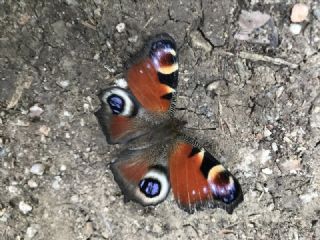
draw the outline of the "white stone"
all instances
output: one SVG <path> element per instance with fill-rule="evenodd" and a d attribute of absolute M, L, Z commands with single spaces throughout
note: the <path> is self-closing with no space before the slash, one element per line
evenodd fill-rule
<path fill-rule="evenodd" d="M 48 136 L 51 130 L 50 127 L 43 125 L 41 127 L 40 125 L 39 132 L 40 134 L 46 136 Z"/>
<path fill-rule="evenodd" d="M 43 164 L 39 163 L 35 163 L 35 165 L 34 163 L 30 169 L 30 171 L 32 174 L 39 175 L 43 175 L 43 174 L 45 170 L 45 166 Z"/>
<path fill-rule="evenodd" d="M 52 184 L 52 186 L 55 190 L 59 190 L 60 188 L 60 183 L 62 180 L 60 176 L 55 176 L 55 178 Z"/>
<path fill-rule="evenodd" d="M 77 203 L 79 202 L 79 197 L 77 195 L 73 195 L 70 200 L 72 201 L 70 202 Z"/>
<path fill-rule="evenodd" d="M 40 117 L 40 116 L 44 111 L 42 108 L 37 105 L 32 106 L 29 110 L 29 116 L 33 118 L 36 117 Z"/>
<path fill-rule="evenodd" d="M 290 30 L 292 34 L 296 35 L 300 34 L 301 30 L 302 30 L 302 26 L 299 24 L 294 23 L 290 24 Z"/>
<path fill-rule="evenodd" d="M 271 146 L 273 151 L 275 152 L 278 151 L 278 147 L 276 143 L 274 141 Z"/>
<path fill-rule="evenodd" d="M 61 80 L 63 81 L 58 81 L 57 84 L 59 86 L 62 88 L 66 88 L 70 85 L 70 81 L 68 80 Z"/>
<path fill-rule="evenodd" d="M 120 23 L 116 26 L 116 30 L 120 33 L 121 33 L 125 30 L 125 26 L 126 27 L 124 23 Z"/>
<path fill-rule="evenodd" d="M 213 82 L 209 84 L 208 83 L 207 89 L 208 91 L 212 91 L 217 89 L 219 87 L 220 83 L 219 81 L 215 81 Z"/>
<path fill-rule="evenodd" d="M 60 167 L 60 171 L 66 171 L 67 168 L 66 165 L 62 164 Z"/>
<path fill-rule="evenodd" d="M 21 193 L 20 189 L 15 186 L 9 186 L 8 189 L 8 191 L 14 195 L 17 195 Z"/>
<path fill-rule="evenodd" d="M 100 58 L 100 53 L 96 53 L 93 58 L 95 60 L 99 60 Z"/>
<path fill-rule="evenodd" d="M 32 211 L 32 206 L 28 204 L 23 201 L 22 201 L 20 202 L 19 203 L 19 208 L 22 213 L 25 214 L 30 213 L 28 212 Z"/>
<path fill-rule="evenodd" d="M 268 137 L 273 133 L 267 128 L 265 128 L 263 133 L 264 137 Z"/>
<path fill-rule="evenodd" d="M 138 38 L 138 35 L 135 35 L 133 36 L 129 38 L 128 37 L 128 41 L 133 43 L 137 42 Z"/>
<path fill-rule="evenodd" d="M 299 3 L 293 6 L 291 14 L 291 21 L 295 23 L 299 23 L 304 21 L 307 20 L 308 15 L 309 11 L 309 7 L 305 4 Z"/>
<path fill-rule="evenodd" d="M 28 186 L 31 188 L 37 188 L 38 186 L 37 182 L 33 181 L 35 180 L 30 179 L 29 181 L 28 179 Z"/>
<path fill-rule="evenodd" d="M 25 237 L 26 240 L 30 240 L 34 238 L 38 231 L 39 226 L 35 224 L 32 224 L 31 226 L 27 228 L 26 232 Z"/>
<path fill-rule="evenodd" d="M 270 175 L 274 172 L 269 168 L 264 168 L 263 170 L 262 168 L 262 173 L 263 173 L 267 175 Z"/>
<path fill-rule="evenodd" d="M 310 192 L 312 193 L 308 193 L 304 194 L 299 196 L 301 197 L 299 197 L 304 204 L 311 202 L 313 199 L 318 197 L 318 193 L 316 192 Z"/>
<path fill-rule="evenodd" d="M 120 79 L 115 80 L 115 84 L 119 87 L 123 88 L 127 88 L 128 87 L 128 83 L 127 82 L 124 78 L 120 78 Z"/>

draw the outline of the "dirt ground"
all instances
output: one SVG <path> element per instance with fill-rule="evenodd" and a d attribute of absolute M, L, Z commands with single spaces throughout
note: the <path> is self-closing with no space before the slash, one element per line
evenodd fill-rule
<path fill-rule="evenodd" d="M 0 235 L 0 239 L 68 240 L 75 239 L 320 239 L 320 7 L 319 1 L 303 0 L 310 8 L 308 19 L 302 23 L 302 32 L 295 35 L 290 31 L 290 13 L 295 1 L 267 0 L 170 1 L 86 0 L 35 1 L 31 0 L 0 0 Z M 118 147 L 107 144 L 93 113 L 99 106 L 97 92 L 124 77 L 124 65 L 140 48 L 149 35 L 167 31 L 177 40 L 180 56 L 178 109 L 189 108 L 184 116 L 195 135 L 204 146 L 214 152 L 239 180 L 244 191 L 244 200 L 230 216 L 223 209 L 208 209 L 190 215 L 178 208 L 171 193 L 166 201 L 155 207 L 145 208 L 131 202 L 126 204 L 108 166 Z M 271 15 L 271 26 L 256 33 L 253 39 L 242 41 L 234 37 L 240 28 L 238 22 L 241 10 L 260 11 Z"/>

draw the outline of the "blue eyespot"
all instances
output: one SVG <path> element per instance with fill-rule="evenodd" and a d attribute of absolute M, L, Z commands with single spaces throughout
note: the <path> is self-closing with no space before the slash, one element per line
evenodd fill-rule
<path fill-rule="evenodd" d="M 152 51 L 163 50 L 175 49 L 175 45 L 172 41 L 168 40 L 160 40 L 155 42 L 154 42 L 151 47 Z"/>
<path fill-rule="evenodd" d="M 152 198 L 158 196 L 161 190 L 161 185 L 159 181 L 152 178 L 144 178 L 146 179 L 142 179 L 139 184 L 139 187 L 142 193 L 144 193 L 147 197 Z"/>
<path fill-rule="evenodd" d="M 121 114 L 124 109 L 124 105 L 125 103 L 123 99 L 123 98 L 118 95 L 112 94 L 107 99 L 107 101 L 113 113 L 113 114 L 117 115 Z"/>
<path fill-rule="evenodd" d="M 210 186 L 213 193 L 216 198 L 228 204 L 235 200 L 237 196 L 238 193 L 235 185 L 232 183 L 222 185 L 216 184 L 211 183 Z"/>

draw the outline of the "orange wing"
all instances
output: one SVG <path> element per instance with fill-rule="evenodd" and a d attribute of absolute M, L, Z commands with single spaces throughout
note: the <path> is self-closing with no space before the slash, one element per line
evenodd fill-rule
<path fill-rule="evenodd" d="M 136 101 L 128 91 L 124 89 L 116 87 L 105 89 L 99 96 L 101 103 L 101 107 L 95 114 L 106 137 L 107 141 L 111 144 L 120 143 L 124 143 L 129 141 L 144 134 L 148 130 L 145 126 L 144 122 L 138 117 L 139 106 Z"/>
<path fill-rule="evenodd" d="M 119 186 L 127 201 L 131 200 L 139 203 L 144 206 L 155 205 L 166 199 L 170 189 L 170 185 L 165 166 L 161 165 L 161 159 L 164 155 L 159 146 L 151 146 L 148 148 L 133 150 L 126 150 L 120 153 L 118 158 L 110 165 L 115 179 Z"/>
<path fill-rule="evenodd" d="M 146 53 L 141 57 L 129 68 L 127 76 L 128 84 L 131 91 L 143 108 L 151 112 L 163 113 L 169 110 L 174 93 L 177 86 L 178 76 L 178 59 L 175 42 L 168 34 L 163 34 L 153 38 L 144 51 Z"/>
<path fill-rule="evenodd" d="M 174 196 L 180 207 L 189 212 L 193 212 L 203 206 L 216 207 L 220 207 L 231 213 L 236 205 L 243 200 L 242 190 L 238 182 L 231 173 L 224 168 L 211 154 L 203 149 L 198 148 L 189 143 L 180 141 L 174 147 L 169 158 L 169 168 L 171 185 Z"/>

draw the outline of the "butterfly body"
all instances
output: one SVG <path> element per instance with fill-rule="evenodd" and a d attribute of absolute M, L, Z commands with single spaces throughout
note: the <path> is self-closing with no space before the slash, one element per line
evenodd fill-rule
<path fill-rule="evenodd" d="M 193 212 L 204 207 L 221 207 L 231 213 L 235 206 L 243 200 L 242 191 L 240 185 L 234 176 L 212 155 L 198 144 L 196 140 L 186 135 L 183 131 L 186 121 L 174 118 L 176 91 L 178 79 L 178 56 L 175 41 L 167 34 L 161 34 L 150 40 L 138 57 L 129 66 L 127 73 L 128 88 L 112 87 L 105 89 L 99 96 L 101 103 L 101 108 L 95 113 L 109 144 L 125 144 L 125 148 L 111 164 L 111 169 L 118 184 L 126 200 L 131 200 L 139 203 L 144 206 L 155 205 L 166 199 L 171 187 L 175 199 L 180 207 L 189 212 Z"/>

